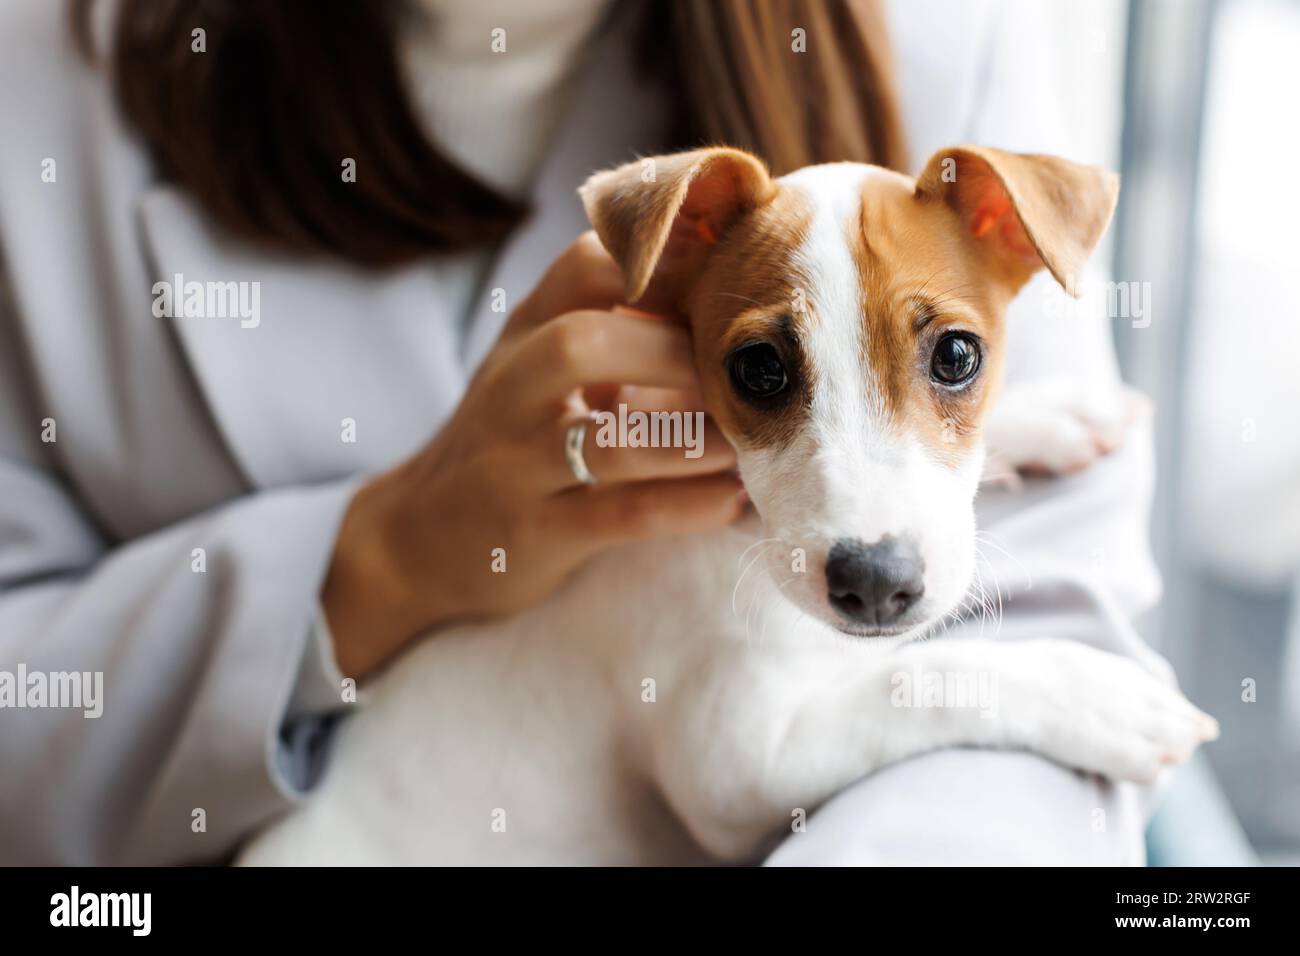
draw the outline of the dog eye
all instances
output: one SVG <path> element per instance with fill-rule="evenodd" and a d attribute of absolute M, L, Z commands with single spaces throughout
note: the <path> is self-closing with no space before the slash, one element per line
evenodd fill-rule
<path fill-rule="evenodd" d="M 973 337 L 960 333 L 948 333 L 943 336 L 936 345 L 931 359 L 931 376 L 936 382 L 948 386 L 956 386 L 964 384 L 974 377 L 980 366 L 981 356 L 979 345 Z"/>
<path fill-rule="evenodd" d="M 771 398 L 784 390 L 787 384 L 787 376 L 779 354 L 773 345 L 762 342 L 743 346 L 731 355 L 730 368 L 733 381 L 740 392 L 748 397 L 760 399 Z"/>

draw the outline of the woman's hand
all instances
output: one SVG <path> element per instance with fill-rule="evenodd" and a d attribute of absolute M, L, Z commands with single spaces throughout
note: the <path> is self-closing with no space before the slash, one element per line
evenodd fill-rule
<path fill-rule="evenodd" d="M 360 488 L 344 518 L 322 596 L 342 671 L 362 678 L 423 632 L 448 621 L 516 612 L 548 596 L 581 564 L 608 547 L 630 541 L 695 532 L 728 524 L 742 514 L 745 504 L 741 483 L 731 475 L 735 454 L 711 420 L 706 420 L 701 457 L 688 459 L 680 448 L 598 447 L 594 427 L 588 427 L 583 457 L 599 483 L 588 487 L 575 480 L 564 454 L 564 433 L 590 407 L 675 411 L 701 409 L 687 329 L 668 321 L 614 310 L 622 298 L 622 276 L 593 233 L 572 244 L 513 315 L 446 426 L 422 452 Z M 493 571 L 494 555 L 504 556 L 505 572 Z"/>

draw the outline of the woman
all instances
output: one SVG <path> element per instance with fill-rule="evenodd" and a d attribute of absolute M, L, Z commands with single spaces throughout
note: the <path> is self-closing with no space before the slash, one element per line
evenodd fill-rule
<path fill-rule="evenodd" d="M 6 9 L 0 65 L 6 145 L 0 170 L 0 233 L 10 293 L 0 324 L 0 669 L 103 672 L 103 716 L 88 721 L 75 709 L 0 710 L 1 862 L 183 862 L 226 858 L 241 839 L 311 789 L 323 766 L 331 725 L 351 704 L 351 688 L 419 636 L 455 619 L 505 614 L 549 595 L 577 566 L 618 541 L 704 529 L 734 520 L 745 505 L 724 441 L 706 441 L 702 459 L 591 448 L 587 461 L 602 483 L 546 496 L 533 476 L 562 464 L 567 381 L 552 384 L 547 419 L 524 419 L 515 397 L 551 380 L 557 345 L 595 377 L 616 367 L 621 399 L 653 409 L 696 402 L 683 374 L 684 334 L 671 322 L 617 315 L 621 283 L 607 255 L 588 237 L 573 191 L 592 168 L 701 140 L 728 140 L 763 154 L 778 172 L 817 161 L 854 159 L 905 168 L 943 143 L 964 139 L 1085 156 L 1045 130 L 1060 120 L 1054 102 L 1025 102 L 1039 78 L 1033 52 L 1002 50 L 1031 14 L 974 4 L 890 6 L 886 19 L 872 2 L 702 3 L 689 0 L 611 11 L 603 0 L 552 3 L 218 4 L 128 0 L 76 5 L 83 60 L 49 3 Z M 1113 793 L 1028 755 L 950 752 L 913 761 L 863 782 L 824 811 L 840 838 L 801 834 L 777 854 L 826 862 L 850 848 L 862 858 L 923 862 L 939 848 L 961 861 L 1008 862 L 1050 850 L 1063 860 L 1133 860 L 1142 817 Z M 988 506 L 1005 514 L 1007 549 L 1053 568 L 1007 609 L 1003 634 L 1067 634 L 1136 657 L 1144 652 L 1123 618 L 1154 591 L 1141 530 L 1149 467 L 1139 441 L 1086 476 Z M 1011 377 L 1055 372 L 1065 347 L 1074 372 L 1114 377 L 1105 328 L 1013 318 Z M 966 772 L 983 781 L 967 809 L 937 803 Z M 905 147 L 885 24 L 895 40 L 912 146 Z M 485 559 L 497 547 L 510 554 L 511 574 L 493 575 Z M 1018 302 L 1021 313 L 1043 311 L 1044 293 L 1035 285 Z M 683 378 L 673 393 L 636 386 Z M 636 365 L 614 365 L 635 340 Z M 1029 137 L 1001 121 L 1028 120 Z"/>

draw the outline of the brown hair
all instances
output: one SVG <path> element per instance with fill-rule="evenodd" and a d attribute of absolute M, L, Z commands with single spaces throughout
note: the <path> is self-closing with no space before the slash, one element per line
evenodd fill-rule
<path fill-rule="evenodd" d="M 873 163 L 903 171 L 908 159 L 899 115 L 893 65 L 884 15 L 878 0 L 672 0 L 672 43 L 676 53 L 679 99 L 699 137 L 710 143 L 742 147 L 763 157 L 777 176 L 809 164 L 846 160 Z"/>
<path fill-rule="evenodd" d="M 384 266 L 499 241 L 527 215 L 526 204 L 493 190 L 427 140 L 407 95 L 394 38 L 412 11 L 403 0 L 120 0 L 111 41 L 111 69 L 117 100 L 163 174 L 191 192 L 215 219 L 239 235 L 293 249 L 329 252 L 365 265 Z M 901 168 L 907 162 L 880 0 L 668 0 L 647 5 L 642 58 L 663 80 L 676 107 L 679 146 L 726 142 L 758 153 L 779 173 L 815 162 L 854 160 Z M 94 59 L 90 0 L 71 0 L 74 33 L 86 58 Z M 205 55 L 191 55 L 195 25 L 205 29 Z M 342 181 L 343 159 L 356 162 L 356 182 Z"/>

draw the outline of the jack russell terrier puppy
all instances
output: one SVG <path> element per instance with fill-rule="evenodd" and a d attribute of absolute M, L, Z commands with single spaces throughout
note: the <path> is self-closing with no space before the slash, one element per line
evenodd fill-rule
<path fill-rule="evenodd" d="M 1035 271 L 1044 266 L 1069 292 L 1110 219 L 1118 192 L 1117 176 L 1052 157 L 961 146 L 936 153 L 918 179 L 852 162 L 809 167 L 774 181 L 760 160 L 732 148 L 710 148 L 638 162 L 592 176 L 580 193 L 600 241 L 623 269 L 630 303 L 661 282 L 689 318 L 706 404 L 738 452 L 739 470 L 757 515 L 722 532 L 627 547 L 594 561 L 548 601 L 508 620 L 453 627 L 417 644 L 370 687 L 371 702 L 340 728 L 327 777 L 302 807 L 255 838 L 242 854 L 242 864 L 655 864 L 753 860 L 805 812 L 878 767 L 922 752 L 955 745 L 1029 749 L 1072 768 L 1144 782 L 1217 735 L 1216 722 L 1133 662 L 1066 639 L 1002 642 L 980 638 L 913 642 L 962 609 L 976 563 L 973 499 L 986 461 L 981 429 L 998 392 L 1006 306 Z M 895 706 L 899 672 L 979 676 L 998 696 L 996 708 Z M 1101 426 L 1057 447 L 1035 447 L 1007 430 L 1002 465 L 1068 468 L 1108 442 Z M 764 582 L 743 615 L 736 607 L 738 557 Z"/>

